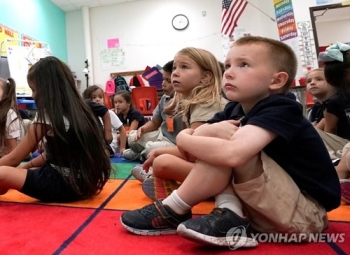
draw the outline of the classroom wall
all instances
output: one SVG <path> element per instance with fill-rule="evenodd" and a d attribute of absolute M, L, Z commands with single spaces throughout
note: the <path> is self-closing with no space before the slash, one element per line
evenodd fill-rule
<path fill-rule="evenodd" d="M 318 37 L 319 46 L 327 46 L 333 43 L 338 42 L 350 42 L 350 17 L 349 15 L 349 19 L 332 21 L 326 22 L 322 22 L 316 23 L 316 26 Z"/>
<path fill-rule="evenodd" d="M 149 0 L 128 2 L 103 7 L 89 8 L 90 24 L 92 57 L 90 66 L 93 78 L 89 84 L 97 84 L 103 87 L 112 72 L 143 70 L 146 66 L 163 65 L 173 57 L 182 48 L 190 46 L 203 48 L 212 52 L 220 61 L 224 61 L 224 52 L 222 47 L 221 26 L 221 0 Z M 77 75 L 83 76 L 82 72 L 86 55 L 81 52 L 87 50 L 82 48 L 84 38 L 83 29 L 79 31 L 78 27 L 84 26 L 81 16 L 81 12 L 67 12 L 67 30 L 69 61 L 71 67 L 77 70 Z M 245 29 L 253 34 L 270 37 L 278 39 L 276 23 L 256 8 L 249 4 L 238 23 L 239 26 L 243 25 Z M 108 68 L 102 61 L 101 51 L 106 47 L 106 41 L 111 38 L 119 38 L 121 47 L 126 57 L 121 65 Z M 183 31 L 176 31 L 171 24 L 172 17 L 180 13 L 187 15 L 190 23 L 188 28 Z M 264 2 L 257 0 L 250 0 L 250 2 L 263 11 L 274 17 L 273 1 Z M 87 88 L 83 77 L 82 78 L 82 88 Z"/>
<path fill-rule="evenodd" d="M 50 48 L 54 55 L 64 61 L 67 61 L 67 41 L 65 12 L 52 3 L 48 0 L 0 0 L 0 11 L 1 9 L 0 23 L 21 33 L 34 38 L 39 41 L 47 42 L 50 46 Z"/>

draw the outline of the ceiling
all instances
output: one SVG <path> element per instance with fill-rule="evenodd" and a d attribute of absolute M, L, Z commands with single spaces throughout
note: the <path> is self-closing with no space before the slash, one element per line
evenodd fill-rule
<path fill-rule="evenodd" d="M 50 0 L 50 1 L 61 9 L 66 12 L 80 10 L 83 6 L 92 7 L 98 7 L 103 6 L 116 4 L 125 2 L 138 1 L 146 1 L 144 0 Z"/>
<path fill-rule="evenodd" d="M 147 1 L 145 0 L 49 0 L 61 9 L 66 12 L 80 10 L 83 6 L 92 7 L 90 8 L 103 6 L 116 4 L 125 2 L 138 1 Z M 314 15 L 316 16 L 316 22 L 325 22 L 329 21 L 338 20 L 350 19 L 350 7 L 344 7 L 346 8 L 341 8 L 324 10 L 314 11 Z"/>

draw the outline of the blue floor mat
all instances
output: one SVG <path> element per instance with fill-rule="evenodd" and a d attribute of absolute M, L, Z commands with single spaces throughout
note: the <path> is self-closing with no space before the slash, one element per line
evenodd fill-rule
<path fill-rule="evenodd" d="M 111 163 L 142 163 L 138 160 L 127 160 L 122 157 L 120 157 L 120 156 L 116 154 L 115 156 L 110 158 Z M 36 150 L 33 154 L 32 152 L 32 157 L 30 158 L 34 158 L 40 155 L 41 154 L 37 151 Z"/>

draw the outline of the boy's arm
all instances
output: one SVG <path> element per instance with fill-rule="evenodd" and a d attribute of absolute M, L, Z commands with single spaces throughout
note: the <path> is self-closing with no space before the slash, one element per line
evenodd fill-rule
<path fill-rule="evenodd" d="M 135 142 L 139 139 L 146 133 L 151 132 L 158 129 L 160 127 L 161 123 L 159 120 L 153 117 L 151 121 L 149 121 L 145 124 L 139 128 L 138 127 L 137 133 L 138 134 L 134 137 L 133 142 Z"/>
<path fill-rule="evenodd" d="M 324 111 L 324 121 L 325 119 L 324 126 L 324 131 L 329 133 L 336 134 L 337 132 L 337 128 L 339 120 L 337 116 L 326 111 Z"/>
<path fill-rule="evenodd" d="M 315 127 L 323 131 L 325 130 L 325 118 L 322 118 L 316 125 Z"/>
<path fill-rule="evenodd" d="M 156 130 L 160 127 L 161 123 L 162 122 L 157 119 L 153 117 L 151 120 L 152 121 L 149 121 L 144 125 L 141 127 L 139 127 L 143 129 L 143 130 L 142 134 L 150 132 Z"/>
<path fill-rule="evenodd" d="M 214 165 L 232 167 L 242 165 L 255 155 L 256 155 L 277 136 L 276 134 L 254 125 L 246 125 L 243 127 L 236 130 L 230 140 L 214 137 L 192 136 L 193 130 L 189 129 L 184 130 L 177 135 L 177 146 L 186 151 L 186 152 L 203 161 Z"/>
<path fill-rule="evenodd" d="M 106 142 L 109 144 L 111 143 L 113 139 L 112 135 L 111 120 L 109 112 L 108 111 L 102 116 L 102 120 L 104 124 L 104 134 Z"/>

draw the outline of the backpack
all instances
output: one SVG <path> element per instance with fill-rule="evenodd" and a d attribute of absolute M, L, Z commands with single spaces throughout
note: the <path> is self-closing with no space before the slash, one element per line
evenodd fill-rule
<path fill-rule="evenodd" d="M 139 75 L 134 75 L 130 80 L 130 84 L 129 84 L 130 86 L 139 87 L 144 87 L 145 85 L 143 80 L 141 76 Z"/>
<path fill-rule="evenodd" d="M 130 92 L 130 89 L 126 81 L 122 76 L 118 75 L 115 79 L 114 77 L 115 91 L 116 94 L 118 91 L 125 90 Z"/>
<path fill-rule="evenodd" d="M 110 79 L 106 82 L 105 89 L 104 91 L 109 95 L 113 95 L 115 92 L 115 86 L 114 79 L 112 78 Z"/>

